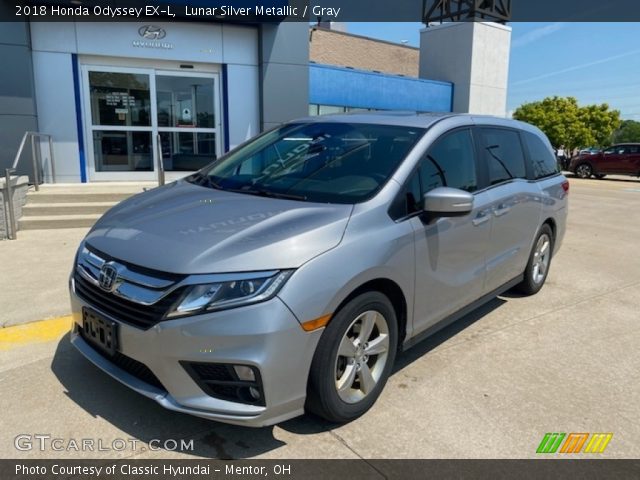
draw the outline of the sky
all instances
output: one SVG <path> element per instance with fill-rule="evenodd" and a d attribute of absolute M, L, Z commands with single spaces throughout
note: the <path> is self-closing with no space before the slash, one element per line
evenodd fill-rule
<path fill-rule="evenodd" d="M 513 28 L 510 64 L 507 111 L 511 112 L 523 103 L 538 100 L 555 95 L 576 97 L 580 104 L 607 103 L 613 108 L 620 110 L 623 118 L 640 121 L 640 23 L 521 23 L 513 22 L 509 24 Z M 404 41 L 410 46 L 419 46 L 419 32 L 423 25 L 419 23 L 363 23 L 349 22 L 348 32 L 400 43 Z"/>

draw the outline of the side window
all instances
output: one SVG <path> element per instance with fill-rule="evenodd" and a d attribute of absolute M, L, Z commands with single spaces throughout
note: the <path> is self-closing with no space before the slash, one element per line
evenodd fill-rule
<path fill-rule="evenodd" d="M 390 208 L 389 213 L 393 219 L 399 219 L 405 217 L 421 210 L 422 209 L 421 202 L 422 195 L 421 192 L 420 180 L 418 171 L 417 170 L 406 184 L 403 191 L 394 201 Z"/>
<path fill-rule="evenodd" d="M 415 173 L 407 185 L 405 194 L 406 200 L 406 206 L 408 214 L 414 213 L 422 209 L 422 198 L 420 182 L 419 178 L 418 173 Z"/>
<path fill-rule="evenodd" d="M 516 131 L 501 129 L 486 128 L 481 130 L 483 141 L 484 160 L 488 166 L 490 184 L 492 185 L 515 178 L 526 178 L 525 162 L 519 135 Z"/>
<path fill-rule="evenodd" d="M 552 152 L 538 136 L 528 132 L 522 132 L 523 137 L 529 153 L 533 176 L 533 178 L 538 179 L 556 174 L 558 171 L 557 161 Z"/>
<path fill-rule="evenodd" d="M 426 193 L 435 188 L 443 186 L 461 189 L 470 192 L 477 190 L 477 181 L 475 163 L 474 146 L 470 130 L 464 129 L 445 135 L 434 142 L 420 164 L 420 174 L 422 186 L 422 192 Z"/>
<path fill-rule="evenodd" d="M 636 154 L 640 153 L 640 147 L 638 146 L 627 146 L 627 153 L 632 154 Z"/>

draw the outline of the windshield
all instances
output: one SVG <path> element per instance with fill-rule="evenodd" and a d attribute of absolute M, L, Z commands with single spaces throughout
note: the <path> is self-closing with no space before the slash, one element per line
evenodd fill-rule
<path fill-rule="evenodd" d="M 332 122 L 289 124 L 264 134 L 199 172 L 187 180 L 214 188 L 251 194 L 328 203 L 358 203 L 371 197 L 383 186 L 423 134 L 425 129 L 396 126 Z"/>

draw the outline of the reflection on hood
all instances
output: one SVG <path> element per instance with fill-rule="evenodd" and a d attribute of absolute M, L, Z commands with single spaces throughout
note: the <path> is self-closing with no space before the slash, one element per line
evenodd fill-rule
<path fill-rule="evenodd" d="M 230 272 L 296 268 L 318 255 L 339 245 L 353 207 L 349 205 L 322 204 L 260 197 L 217 190 L 179 181 L 128 199 L 112 209 L 99 221 L 87 237 L 89 245 L 115 258 L 155 270 L 184 274 Z"/>

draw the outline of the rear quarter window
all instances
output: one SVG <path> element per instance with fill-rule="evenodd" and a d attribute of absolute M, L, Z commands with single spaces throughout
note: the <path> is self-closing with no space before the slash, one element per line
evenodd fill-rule
<path fill-rule="evenodd" d="M 559 171 L 557 162 L 552 152 L 544 142 L 537 136 L 528 132 L 522 132 L 522 135 L 529 154 L 529 160 L 531 164 L 531 170 L 534 179 L 538 179 L 543 178 L 557 174 Z"/>

